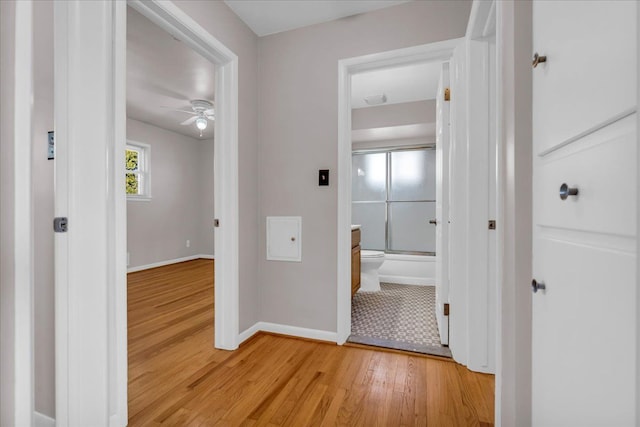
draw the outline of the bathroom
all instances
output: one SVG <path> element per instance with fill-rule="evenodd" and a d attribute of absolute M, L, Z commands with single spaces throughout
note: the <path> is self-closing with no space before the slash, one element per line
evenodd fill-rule
<path fill-rule="evenodd" d="M 436 110 L 442 106 L 437 100 L 438 92 L 444 95 L 443 78 L 447 66 L 438 60 L 369 71 L 353 75 L 351 100 L 352 106 L 352 236 L 359 230 L 360 264 L 360 286 L 352 299 L 352 332 L 349 342 L 450 357 L 446 337 L 441 339 L 435 312 L 436 288 L 436 195 L 443 190 L 437 187 L 436 152 L 436 132 L 442 128 L 436 125 Z"/>

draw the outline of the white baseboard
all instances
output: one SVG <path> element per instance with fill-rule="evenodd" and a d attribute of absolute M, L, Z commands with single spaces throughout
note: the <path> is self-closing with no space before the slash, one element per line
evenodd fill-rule
<path fill-rule="evenodd" d="M 255 324 L 239 334 L 238 341 L 240 344 L 242 343 L 260 331 L 259 327 L 261 322 L 260 322 L 255 323 Z"/>
<path fill-rule="evenodd" d="M 197 259 L 214 259 L 213 255 L 198 254 L 181 258 L 173 259 L 139 266 L 131 267 L 127 269 L 128 273 L 140 271 L 149 269 L 168 265 L 183 262 L 189 261 Z"/>
<path fill-rule="evenodd" d="M 36 411 L 34 411 L 33 416 L 34 426 L 37 427 L 55 427 L 55 419 L 40 413 Z"/>
<path fill-rule="evenodd" d="M 411 285 L 428 286 L 435 286 L 435 280 L 431 278 L 422 278 L 406 276 L 384 275 L 380 275 L 379 278 L 381 282 L 386 282 L 390 283 Z"/>
<path fill-rule="evenodd" d="M 244 342 L 256 333 L 260 331 L 280 334 L 295 337 L 312 339 L 336 343 L 337 341 L 337 333 L 326 331 L 272 323 L 268 322 L 258 322 L 240 334 L 239 335 L 239 343 Z"/>

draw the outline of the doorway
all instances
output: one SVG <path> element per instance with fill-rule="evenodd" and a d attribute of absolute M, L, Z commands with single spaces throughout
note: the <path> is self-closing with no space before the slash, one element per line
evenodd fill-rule
<path fill-rule="evenodd" d="M 403 66 L 419 63 L 441 63 L 450 59 L 454 49 L 461 40 L 448 40 L 448 41 L 359 57 L 340 61 L 339 66 L 339 113 L 338 172 L 339 176 L 351 177 L 354 173 L 352 169 L 354 143 L 352 143 L 352 92 L 353 76 L 361 73 L 368 72 L 372 70 Z M 338 190 L 338 246 L 337 250 L 338 258 L 338 339 L 340 343 L 345 342 L 352 333 L 351 288 L 346 286 L 351 268 L 345 261 L 351 260 L 346 253 L 350 239 L 349 232 L 351 228 L 354 208 L 352 204 L 352 181 L 340 180 Z M 430 218 L 424 218 L 427 226 Z M 435 123 L 435 108 L 434 116 L 431 122 Z M 438 73 L 435 78 L 437 84 Z"/>
<path fill-rule="evenodd" d="M 350 342 L 450 357 L 445 340 L 441 339 L 436 314 L 436 234 L 436 192 L 436 163 L 436 132 L 441 126 L 436 123 L 437 109 L 444 100 L 438 100 L 443 69 L 442 61 L 406 64 L 353 74 L 351 82 L 352 152 L 351 184 L 352 234 L 360 237 L 352 240 L 352 245 L 359 242 L 360 270 L 352 264 L 352 277 L 360 278 L 359 289 L 352 287 L 352 313 Z"/>

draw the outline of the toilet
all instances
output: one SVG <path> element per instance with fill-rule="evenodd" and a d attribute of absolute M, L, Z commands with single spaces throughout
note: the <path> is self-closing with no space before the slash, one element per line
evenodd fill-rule
<path fill-rule="evenodd" d="M 385 253 L 380 251 L 362 250 L 361 253 L 361 283 L 360 292 L 375 292 L 380 291 L 379 269 L 385 260 Z"/>

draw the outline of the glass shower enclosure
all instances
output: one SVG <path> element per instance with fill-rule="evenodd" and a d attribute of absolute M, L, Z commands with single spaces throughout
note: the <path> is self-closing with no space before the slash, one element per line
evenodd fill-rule
<path fill-rule="evenodd" d="M 435 255 L 435 225 L 429 223 L 435 216 L 435 147 L 422 147 L 420 148 L 354 152 L 352 156 L 352 223 L 361 225 L 361 244 L 363 249 L 377 250 L 393 253 Z"/>

